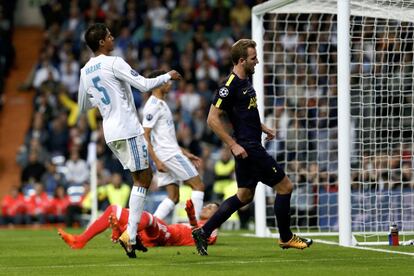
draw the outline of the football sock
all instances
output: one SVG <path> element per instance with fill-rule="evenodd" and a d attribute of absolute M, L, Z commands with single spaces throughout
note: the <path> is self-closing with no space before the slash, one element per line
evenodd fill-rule
<path fill-rule="evenodd" d="M 291 239 L 293 235 L 290 229 L 290 204 L 291 194 L 287 194 L 281 195 L 282 194 L 277 194 L 275 200 L 274 207 L 274 211 L 277 221 L 280 237 L 280 238 L 283 242 L 287 242 Z"/>
<path fill-rule="evenodd" d="M 154 211 L 154 216 L 162 220 L 166 218 L 174 208 L 175 206 L 175 204 L 171 199 L 167 197 L 159 204 L 155 212 Z"/>
<path fill-rule="evenodd" d="M 118 206 L 114 205 L 116 209 L 116 216 L 119 222 L 119 225 L 120 229 L 122 232 L 125 231 L 126 228 L 128 223 L 129 214 L 129 210 L 125 208 L 122 208 Z"/>
<path fill-rule="evenodd" d="M 195 212 L 196 219 L 199 220 L 199 218 L 201 211 L 203 207 L 204 192 L 202 191 L 192 191 L 191 195 L 191 199 L 193 203 Z"/>
<path fill-rule="evenodd" d="M 227 199 L 222 203 L 217 211 L 205 224 L 202 228 L 207 238 L 208 238 L 215 229 L 220 227 L 222 223 L 226 221 L 233 213 L 246 204 L 242 203 L 238 198 L 237 195 L 235 195 Z"/>
<path fill-rule="evenodd" d="M 148 236 L 151 237 L 156 237 L 159 233 L 159 229 L 158 224 L 155 217 L 151 214 L 147 212 L 144 211 L 141 218 L 141 222 L 139 224 L 138 231 L 145 231 Z"/>
<path fill-rule="evenodd" d="M 138 225 L 140 221 L 144 206 L 147 190 L 147 189 L 143 187 L 133 186 L 130 197 L 129 202 L 129 209 L 130 207 L 127 229 L 131 244 L 135 244 L 136 242 L 136 237 Z"/>
<path fill-rule="evenodd" d="M 112 206 L 109 206 L 102 215 L 89 226 L 83 233 L 76 237 L 79 242 L 83 242 L 86 243 L 94 237 L 104 231 L 109 227 L 109 217 L 113 210 Z"/>
<path fill-rule="evenodd" d="M 152 226 L 155 220 L 153 217 L 153 215 L 145 211 L 144 210 L 141 216 L 141 219 L 138 226 L 138 232 L 141 231 L 146 228 Z"/>

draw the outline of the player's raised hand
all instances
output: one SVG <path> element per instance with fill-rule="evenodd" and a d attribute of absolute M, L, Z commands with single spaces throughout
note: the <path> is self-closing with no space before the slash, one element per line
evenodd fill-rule
<path fill-rule="evenodd" d="M 178 80 L 182 79 L 182 77 L 180 73 L 179 74 L 176 70 L 172 70 L 167 73 L 170 74 L 172 80 Z"/>

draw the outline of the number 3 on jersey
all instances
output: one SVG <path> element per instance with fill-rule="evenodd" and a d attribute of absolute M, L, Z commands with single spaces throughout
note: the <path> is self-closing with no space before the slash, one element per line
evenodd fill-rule
<path fill-rule="evenodd" d="M 110 98 L 108 94 L 106 89 L 102 86 L 99 85 L 100 78 L 98 75 L 96 78 L 95 76 L 92 80 L 95 88 L 100 91 L 103 94 L 103 98 L 102 96 L 101 101 L 104 103 L 102 104 L 109 105 L 110 103 Z"/>

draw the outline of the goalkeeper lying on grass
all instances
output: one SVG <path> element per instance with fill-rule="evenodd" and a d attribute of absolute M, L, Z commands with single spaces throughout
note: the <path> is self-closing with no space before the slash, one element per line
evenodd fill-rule
<path fill-rule="evenodd" d="M 200 214 L 200 222 L 197 222 L 193 204 L 190 198 L 186 203 L 186 210 L 190 224 L 181 223 L 168 225 L 163 221 L 149 213 L 144 211 L 141 218 L 138 228 L 136 250 L 147 252 L 147 247 L 162 246 L 186 246 L 195 245 L 191 235 L 193 227 L 200 227 L 218 210 L 218 203 L 211 203 L 204 206 Z M 73 249 L 82 249 L 92 238 L 101 233 L 111 226 L 112 230 L 112 236 L 111 238 L 114 243 L 119 241 L 125 250 L 125 245 L 118 239 L 126 228 L 128 222 L 129 210 L 115 205 L 110 205 L 102 215 L 87 228 L 84 232 L 79 235 L 74 235 L 67 233 L 61 229 L 57 230 L 62 239 Z M 216 229 L 209 239 L 209 244 L 215 244 L 217 237 L 217 231 Z M 129 258 L 136 258 L 134 249 L 132 252 L 126 252 Z"/>

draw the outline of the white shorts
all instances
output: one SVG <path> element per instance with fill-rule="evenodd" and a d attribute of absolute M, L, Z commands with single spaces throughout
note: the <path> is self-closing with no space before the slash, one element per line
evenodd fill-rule
<path fill-rule="evenodd" d="M 128 169 L 132 172 L 147 169 L 149 166 L 148 150 L 147 143 L 143 135 L 139 135 L 128 139 L 114 141 L 107 144 L 108 146 L 122 164 L 124 169 Z"/>
<path fill-rule="evenodd" d="M 176 182 L 185 181 L 199 175 L 195 167 L 192 163 L 186 156 L 181 153 L 177 153 L 176 155 L 167 160 L 163 162 L 169 171 L 166 173 L 161 172 L 157 172 L 158 183 L 158 187 L 166 186 L 166 185 L 174 183 L 175 184 L 180 184 Z"/>

